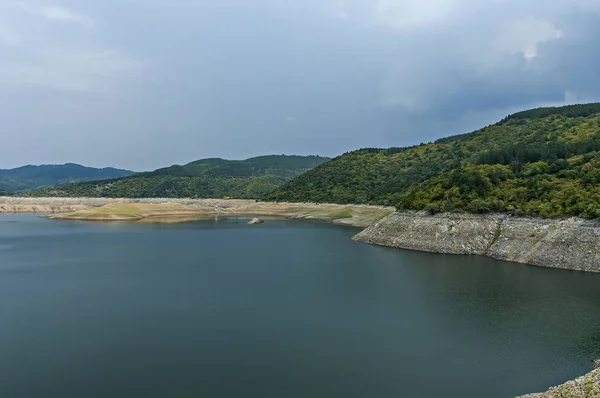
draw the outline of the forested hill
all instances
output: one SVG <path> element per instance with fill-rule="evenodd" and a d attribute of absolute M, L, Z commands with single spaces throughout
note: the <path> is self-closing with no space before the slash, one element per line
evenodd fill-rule
<path fill-rule="evenodd" d="M 226 197 L 252 199 L 257 199 L 300 174 L 324 162 L 329 158 L 314 156 L 295 156 L 273 155 L 252 158 L 245 160 L 227 160 L 216 158 L 199 160 L 182 166 L 176 165 L 151 172 L 139 173 L 130 177 L 86 183 L 82 183 L 40 190 L 34 193 L 35 196 L 92 197 L 121 197 L 140 198 L 144 197 L 205 198 L 221 198 Z"/>
<path fill-rule="evenodd" d="M 72 183 L 80 181 L 99 180 L 127 176 L 133 174 L 133 171 L 111 168 L 97 168 L 87 167 L 77 164 L 68 163 L 59 165 L 43 165 L 37 166 L 29 165 L 13 169 L 4 170 L 0 170 L 0 192 L 11 193 L 37 189 L 47 186 Z"/>
<path fill-rule="evenodd" d="M 591 218 L 600 217 L 600 103 L 552 108 L 539 108 L 510 115 L 498 123 L 471 133 L 445 138 L 432 143 L 406 148 L 376 149 L 363 149 L 348 153 L 331 160 L 300 176 L 266 196 L 265 200 L 302 202 L 369 203 L 397 206 L 401 210 L 493 212 L 503 212 L 546 216 L 573 215 Z"/>

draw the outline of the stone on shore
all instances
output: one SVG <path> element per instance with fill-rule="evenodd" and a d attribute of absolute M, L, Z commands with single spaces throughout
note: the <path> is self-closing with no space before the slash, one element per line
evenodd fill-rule
<path fill-rule="evenodd" d="M 521 398 L 600 398 L 600 369 L 596 368 L 595 370 L 588 374 L 566 383 L 560 386 L 551 388 L 551 389 L 544 393 L 531 394 L 518 397 Z"/>

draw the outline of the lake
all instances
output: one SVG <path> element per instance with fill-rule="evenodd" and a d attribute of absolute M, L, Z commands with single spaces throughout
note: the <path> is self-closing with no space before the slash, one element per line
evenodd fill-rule
<path fill-rule="evenodd" d="M 592 360 L 600 358 L 600 275 L 538 268 L 480 257 L 450 256 L 377 247 L 352 241 L 356 228 L 301 221 L 271 221 L 250 227 L 244 220 L 201 221 L 179 224 L 110 224 L 47 220 L 33 215 L 0 215 L 0 396 L 9 398 L 256 397 L 369 397 L 508 397 L 542 390 L 592 370 Z"/>

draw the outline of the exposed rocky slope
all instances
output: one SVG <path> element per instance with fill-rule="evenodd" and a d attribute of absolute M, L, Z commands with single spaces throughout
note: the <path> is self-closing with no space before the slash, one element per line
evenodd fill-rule
<path fill-rule="evenodd" d="M 396 212 L 376 223 L 354 237 L 358 241 L 385 246 L 440 253 L 485 255 L 493 258 L 530 264 L 538 266 L 595 272 L 600 272 L 600 221 L 586 220 L 577 218 L 557 219 L 514 217 L 503 215 L 482 215 L 447 213 L 442 213 L 431 216 L 424 212 L 402 213 Z"/>
<path fill-rule="evenodd" d="M 576 380 L 570 381 L 560 386 L 551 388 L 551 389 L 544 393 L 531 394 L 520 397 L 521 398 L 600 398 L 600 368 L 598 368 L 584 376 L 577 378 Z"/>
<path fill-rule="evenodd" d="M 59 213 L 79 211 L 103 204 L 95 200 L 86 200 L 63 198 L 49 198 L 45 199 L 14 197 L 4 197 L 0 196 L 0 214 L 13 213 Z"/>

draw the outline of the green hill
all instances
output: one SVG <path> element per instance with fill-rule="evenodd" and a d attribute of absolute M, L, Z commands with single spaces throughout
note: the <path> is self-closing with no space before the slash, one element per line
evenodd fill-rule
<path fill-rule="evenodd" d="M 35 192 L 34 196 L 89 197 L 120 197 L 141 198 L 145 197 L 200 198 L 218 198 L 227 197 L 251 199 L 257 199 L 300 174 L 324 162 L 329 158 L 314 156 L 296 156 L 275 155 L 251 158 L 246 160 L 234 161 L 216 158 L 199 160 L 182 166 L 177 165 L 150 172 L 139 173 L 129 177 L 76 184 L 45 189 Z"/>
<path fill-rule="evenodd" d="M 303 202 L 370 203 L 396 206 L 401 210 L 496 212 L 550 216 L 569 215 L 591 218 L 600 217 L 600 103 L 552 108 L 541 108 L 510 115 L 498 123 L 474 132 L 441 139 L 435 142 L 407 148 L 363 149 L 344 154 L 323 164 L 282 186 L 266 196 L 265 200 Z"/>
<path fill-rule="evenodd" d="M 43 165 L 37 166 L 29 165 L 13 169 L 4 170 L 0 170 L 0 193 L 12 193 L 38 189 L 44 187 L 72 183 L 81 181 L 100 180 L 111 178 L 122 177 L 133 174 L 133 171 L 111 168 L 97 168 L 87 167 L 76 164 L 69 163 L 60 165 Z"/>

